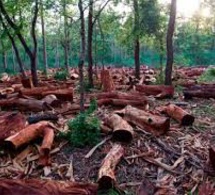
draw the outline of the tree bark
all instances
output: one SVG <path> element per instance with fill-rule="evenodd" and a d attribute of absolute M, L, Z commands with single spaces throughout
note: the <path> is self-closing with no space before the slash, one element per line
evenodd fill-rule
<path fill-rule="evenodd" d="M 124 154 L 124 149 L 121 145 L 117 144 L 115 144 L 109 152 L 103 161 L 100 169 L 99 170 L 99 174 L 98 178 L 99 188 L 104 189 L 108 189 L 114 187 L 116 180 L 115 176 L 114 171 L 121 158 Z"/>
<path fill-rule="evenodd" d="M 169 104 L 169 105 L 163 107 L 162 110 L 162 111 L 166 113 L 181 124 L 182 125 L 186 126 L 187 125 L 192 125 L 195 119 L 193 116 L 181 108 L 173 104 Z"/>
<path fill-rule="evenodd" d="M 164 134 L 169 130 L 170 126 L 170 122 L 169 118 L 163 117 L 146 112 L 147 111 L 140 110 L 131 106 L 127 106 L 122 112 L 124 115 L 124 119 L 138 126 L 146 131 L 147 131 L 157 136 Z"/>
<path fill-rule="evenodd" d="M 83 69 L 85 57 L 85 27 L 84 12 L 83 8 L 83 4 L 82 0 L 79 0 L 78 6 L 79 8 L 81 24 L 80 37 L 81 35 L 81 43 L 80 54 L 78 68 L 79 66 L 79 70 L 80 86 L 80 111 L 83 112 L 84 112 L 84 80 Z"/>
<path fill-rule="evenodd" d="M 133 0 L 134 16 L 134 33 L 135 37 L 134 40 L 134 52 L 135 68 L 135 76 L 138 80 L 140 77 L 140 48 L 139 35 L 140 31 L 139 26 L 140 25 L 139 18 L 139 9 L 138 0 Z"/>
<path fill-rule="evenodd" d="M 46 77 L 47 75 L 48 68 L 47 57 L 46 42 L 46 35 L 45 28 L 44 15 L 44 11 L 43 0 L 40 0 L 40 8 L 41 20 L 42 34 L 43 50 L 43 56 L 44 70 Z"/>
<path fill-rule="evenodd" d="M 132 140 L 134 133 L 133 129 L 128 123 L 128 122 L 123 119 L 123 118 L 116 114 L 112 114 L 112 115 L 105 118 L 105 125 L 106 125 L 113 129 L 113 138 L 115 141 L 124 142 L 130 142 Z"/>
<path fill-rule="evenodd" d="M 167 38 L 167 60 L 165 74 L 165 85 L 172 85 L 172 71 L 174 59 L 173 42 L 173 36 L 175 28 L 176 12 L 176 8 L 177 0 L 172 0 L 171 5 L 170 15 L 168 27 Z"/>
<path fill-rule="evenodd" d="M 89 184 L 77 183 L 65 181 L 42 180 L 35 179 L 25 180 L 14 180 L 0 179 L 0 194 L 3 195 L 24 195 L 22 194 L 29 195 L 97 195 L 97 185 L 93 184 Z"/>
<path fill-rule="evenodd" d="M 88 23 L 88 75 L 89 87 L 93 88 L 94 84 L 93 86 L 93 62 L 92 49 L 92 45 L 93 29 L 93 0 L 89 0 L 89 6 Z"/>

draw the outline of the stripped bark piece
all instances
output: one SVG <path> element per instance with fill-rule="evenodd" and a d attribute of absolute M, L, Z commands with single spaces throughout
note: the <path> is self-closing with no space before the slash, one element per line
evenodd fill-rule
<path fill-rule="evenodd" d="M 101 76 L 102 88 L 104 92 L 110 92 L 115 90 L 115 88 L 111 75 L 109 70 L 102 70 L 101 72 Z"/>
<path fill-rule="evenodd" d="M 26 126 L 27 122 L 25 116 L 18 112 L 19 113 L 6 113 L 0 116 L 0 141 L 2 141 L 8 137 L 13 135 L 22 130 Z"/>
<path fill-rule="evenodd" d="M 128 122 L 123 119 L 123 118 L 116 114 L 112 114 L 112 115 L 106 118 L 105 119 L 105 124 L 111 128 L 113 129 L 113 139 L 117 141 L 126 142 L 130 142 L 132 140 L 134 132 L 132 127 L 128 124 Z"/>
<path fill-rule="evenodd" d="M 100 170 L 99 168 L 99 173 L 98 178 L 99 188 L 103 189 L 107 189 L 111 188 L 115 185 L 116 181 L 115 175 L 114 173 L 116 166 L 119 162 L 121 158 L 124 154 L 124 149 L 121 145 L 117 144 L 115 144 L 109 152 L 103 161 Z"/>
<path fill-rule="evenodd" d="M 3 195 L 54 195 L 96 195 L 97 193 L 97 185 L 88 183 L 89 184 L 71 182 L 67 182 L 48 180 L 39 180 L 35 179 L 25 180 L 18 180 L 0 179 L 0 194 Z"/>
<path fill-rule="evenodd" d="M 41 148 L 40 149 L 40 155 L 39 164 L 44 165 L 42 166 L 47 166 L 51 164 L 50 157 L 50 153 L 51 149 L 54 139 L 54 132 L 53 128 L 47 127 L 45 127 L 43 131 L 43 136 L 44 136 Z"/>
<path fill-rule="evenodd" d="M 173 104 L 170 104 L 168 105 L 164 107 L 163 106 L 163 111 L 169 115 L 169 116 L 173 118 L 177 121 L 182 125 L 186 126 L 188 125 L 192 125 L 195 119 L 194 116 L 193 116 L 181 108 Z"/>
<path fill-rule="evenodd" d="M 11 144 L 15 147 L 13 148 L 17 148 L 24 144 L 28 143 L 33 140 L 37 138 L 42 135 L 45 128 L 46 127 L 50 126 L 49 123 L 50 122 L 42 121 L 41 122 L 34 124 L 30 125 L 23 129 L 19 132 L 14 135 L 11 136 L 4 140 L 7 142 Z"/>
<path fill-rule="evenodd" d="M 169 118 L 156 115 L 152 114 L 142 110 L 135 108 L 131 106 L 128 106 L 123 110 L 124 114 L 124 119 L 133 124 L 138 126 L 146 131 L 147 131 L 157 136 L 161 135 L 165 133 L 169 130 L 170 126 L 170 120 Z"/>

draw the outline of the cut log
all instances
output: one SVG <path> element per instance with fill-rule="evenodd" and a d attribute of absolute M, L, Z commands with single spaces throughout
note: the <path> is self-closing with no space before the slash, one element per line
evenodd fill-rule
<path fill-rule="evenodd" d="M 34 99 L 14 98 L 10 98 L 12 99 L 0 100 L 0 107 L 5 108 L 17 107 L 18 109 L 22 110 L 33 111 L 37 112 L 38 111 L 42 111 L 48 109 L 47 104 L 43 101 Z"/>
<path fill-rule="evenodd" d="M 47 113 L 43 113 L 45 114 L 40 114 L 29 116 L 27 120 L 29 124 L 33 124 L 41 121 L 55 121 L 55 123 L 58 119 L 58 118 L 57 114 Z"/>
<path fill-rule="evenodd" d="M 53 129 L 49 127 L 45 127 L 43 131 L 43 140 L 40 150 L 40 155 L 39 164 L 44 165 L 42 166 L 46 166 L 51 165 L 50 157 L 50 153 L 51 149 L 54 139 L 54 131 Z"/>
<path fill-rule="evenodd" d="M 27 123 L 25 116 L 18 112 L 19 113 L 6 113 L 0 116 L 0 141 L 2 141 L 8 137 L 13 135 L 14 134 L 15 134 L 24 128 L 26 128 L 25 127 Z"/>
<path fill-rule="evenodd" d="M 88 184 L 71 182 L 48 180 L 39 180 L 35 179 L 25 180 L 18 180 L 0 179 L 0 194 L 3 195 L 96 195 L 97 193 L 97 185 L 93 184 Z"/>
<path fill-rule="evenodd" d="M 148 101 L 142 100 L 134 100 L 136 99 L 132 100 L 118 99 L 114 99 L 109 98 L 105 99 L 99 99 L 97 102 L 98 106 L 101 106 L 106 105 L 104 106 L 110 105 L 118 107 L 124 107 L 128 105 L 140 107 L 144 108 L 148 105 L 147 102 Z"/>
<path fill-rule="evenodd" d="M 117 141 L 126 142 L 130 142 L 132 140 L 134 132 L 133 129 L 123 118 L 116 114 L 112 114 L 111 116 L 106 117 L 104 122 L 105 124 L 106 125 L 113 129 L 113 139 Z"/>
<path fill-rule="evenodd" d="M 194 116 L 193 116 L 181 108 L 173 104 L 169 104 L 169 105 L 163 107 L 163 112 L 167 113 L 168 115 L 180 123 L 180 124 L 185 126 L 192 125 L 195 119 Z"/>
<path fill-rule="evenodd" d="M 45 127 L 49 127 L 50 125 L 50 123 L 45 121 L 41 121 L 41 122 L 34 124 L 30 125 L 23 129 L 19 132 L 11 136 L 4 140 L 9 143 L 15 148 L 17 148 L 23 145 L 24 144 L 26 144 L 35 139 L 41 136 L 45 136 Z"/>
<path fill-rule="evenodd" d="M 157 98 L 161 99 L 166 98 L 170 98 L 174 96 L 174 88 L 173 86 L 157 85 L 136 85 L 136 89 L 137 91 L 145 93 L 147 95 L 152 95 L 156 97 Z"/>
<path fill-rule="evenodd" d="M 56 106 L 60 104 L 60 102 L 55 95 L 48 95 L 46 96 L 41 100 L 47 103 L 47 105 L 54 106 Z"/>
<path fill-rule="evenodd" d="M 169 118 L 156 115 L 152 114 L 142 110 L 135 108 L 131 106 L 128 106 L 122 111 L 124 115 L 124 119 L 129 122 L 133 124 L 138 126 L 146 131 L 147 131 L 157 136 L 164 134 L 169 130 L 170 126 L 170 120 Z"/>
<path fill-rule="evenodd" d="M 60 100 L 67 101 L 71 101 L 72 103 L 73 99 L 73 88 L 69 87 L 71 88 L 62 89 L 52 90 L 42 92 L 42 96 L 44 97 L 48 95 L 54 95 Z"/>
<path fill-rule="evenodd" d="M 115 90 L 115 88 L 111 75 L 109 70 L 102 70 L 101 73 L 101 78 L 102 88 L 103 92 L 110 92 Z"/>
<path fill-rule="evenodd" d="M 202 98 L 206 98 L 204 99 L 211 98 L 215 98 L 215 89 L 209 89 L 211 88 L 207 89 L 208 88 L 204 89 L 203 88 L 201 89 L 187 89 L 183 91 L 184 97 L 186 99 L 192 99 L 193 97 Z"/>
<path fill-rule="evenodd" d="M 117 144 L 115 144 L 109 152 L 103 161 L 100 169 L 99 170 L 98 178 L 99 188 L 102 189 L 107 189 L 111 188 L 115 185 L 116 181 L 115 175 L 114 173 L 116 166 L 119 162 L 121 158 L 124 154 L 124 149 L 121 145 Z"/>

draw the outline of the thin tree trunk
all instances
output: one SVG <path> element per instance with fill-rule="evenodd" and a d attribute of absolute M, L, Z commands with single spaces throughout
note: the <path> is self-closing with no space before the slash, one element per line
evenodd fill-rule
<path fill-rule="evenodd" d="M 48 65 L 47 61 L 47 57 L 46 42 L 46 37 L 45 26 L 44 17 L 44 13 L 43 0 L 40 0 L 40 4 L 41 20 L 42 34 L 43 50 L 43 56 L 44 70 L 46 77 L 47 75 Z"/>
<path fill-rule="evenodd" d="M 168 85 L 172 85 L 172 71 L 174 58 L 173 45 L 173 37 L 175 26 L 176 12 L 176 8 L 177 0 L 172 0 L 171 4 L 170 17 L 168 26 L 167 39 L 167 59 L 165 75 L 165 84 Z"/>
<path fill-rule="evenodd" d="M 93 65 L 92 48 L 92 44 L 93 28 L 93 0 L 89 0 L 89 6 L 88 23 L 88 74 L 89 86 L 93 88 Z"/>
<path fill-rule="evenodd" d="M 134 41 L 134 52 L 135 68 L 135 76 L 138 80 L 140 77 L 140 50 L 139 33 L 139 9 L 138 0 L 133 0 L 134 13 L 135 17 L 134 26 L 134 32 L 135 36 Z"/>
<path fill-rule="evenodd" d="M 4 71 L 6 71 L 7 67 L 7 54 L 4 50 L 2 53 L 2 60 Z"/>
<path fill-rule="evenodd" d="M 59 44 L 57 39 L 56 44 L 56 52 L 55 61 L 57 68 L 60 68 L 59 55 Z"/>
<path fill-rule="evenodd" d="M 85 27 L 84 14 L 82 0 L 79 0 L 78 6 L 79 8 L 80 13 L 81 27 L 80 33 L 81 39 L 81 46 L 80 50 L 79 65 L 78 63 L 79 68 L 80 84 L 80 111 L 83 112 L 84 112 L 84 92 L 83 69 L 85 57 Z"/>
<path fill-rule="evenodd" d="M 13 63 L 13 72 L 16 72 L 16 66 L 15 55 L 14 50 L 12 45 L 11 51 Z"/>
<path fill-rule="evenodd" d="M 63 6 L 64 22 L 64 45 L 63 43 L 64 51 L 64 64 L 67 71 L 68 73 L 69 71 L 69 61 L 68 63 L 69 59 L 68 61 L 69 57 L 69 39 L 68 24 L 68 20 L 66 6 L 66 0 L 63 1 Z"/>

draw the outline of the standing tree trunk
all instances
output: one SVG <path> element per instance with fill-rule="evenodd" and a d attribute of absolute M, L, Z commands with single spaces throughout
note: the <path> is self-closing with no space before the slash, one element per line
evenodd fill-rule
<path fill-rule="evenodd" d="M 167 39 L 167 59 L 165 75 L 165 85 L 172 85 L 172 70 L 174 58 L 173 45 L 173 37 L 175 26 L 176 12 L 176 8 L 177 0 L 172 0 L 171 4 L 170 17 L 168 26 Z"/>
<path fill-rule="evenodd" d="M 38 14 L 39 8 L 38 4 L 38 0 L 35 0 L 35 3 L 33 17 L 31 25 L 31 34 L 33 41 L 33 50 L 31 50 L 26 41 L 24 37 L 21 33 L 17 25 L 13 22 L 8 13 L 5 9 L 4 5 L 2 0 L 0 0 L 0 12 L 4 17 L 8 24 L 14 31 L 15 34 L 18 38 L 30 59 L 31 65 L 31 73 L 33 81 L 34 86 L 36 86 L 38 85 L 37 66 L 37 46 L 36 31 L 35 31 Z"/>
<path fill-rule="evenodd" d="M 64 44 L 63 42 L 64 54 L 64 62 L 65 68 L 67 71 L 68 73 L 69 71 L 69 36 L 68 23 L 68 19 L 66 6 L 67 4 L 66 0 L 63 0 L 63 7 L 64 23 L 64 42 L 63 40 Z"/>
<path fill-rule="evenodd" d="M 89 86 L 93 88 L 94 84 L 93 86 L 93 65 L 92 48 L 92 44 L 93 28 L 93 0 L 89 0 L 89 6 L 88 23 L 88 74 Z"/>
<path fill-rule="evenodd" d="M 12 46 L 16 56 L 18 64 L 19 64 L 20 70 L 21 73 L 23 78 L 26 78 L 27 77 L 25 72 L 23 64 L 21 59 L 20 54 L 15 41 L 14 38 L 10 33 L 5 23 L 4 22 L 2 17 L 0 13 L 0 22 L 1 22 L 3 26 L 6 31 L 7 35 L 9 38 L 12 44 Z"/>
<path fill-rule="evenodd" d="M 43 56 L 44 70 L 46 77 L 47 75 L 48 66 L 47 61 L 47 56 L 46 43 L 46 39 L 45 26 L 44 17 L 44 13 L 43 0 L 40 0 L 40 8 L 41 20 L 42 34 L 43 50 Z"/>
<path fill-rule="evenodd" d="M 135 76 L 138 80 L 140 77 L 140 50 L 139 33 L 139 9 L 138 0 L 133 0 L 134 16 L 134 35 L 135 33 L 134 42 L 134 52 L 135 68 Z"/>
<path fill-rule="evenodd" d="M 80 111 L 83 112 L 84 112 L 84 86 L 83 69 L 85 57 L 85 26 L 84 15 L 83 4 L 82 0 L 79 0 L 79 1 L 78 5 L 80 14 L 81 26 L 80 32 L 81 40 L 80 54 L 78 67 L 79 67 L 80 86 Z"/>

